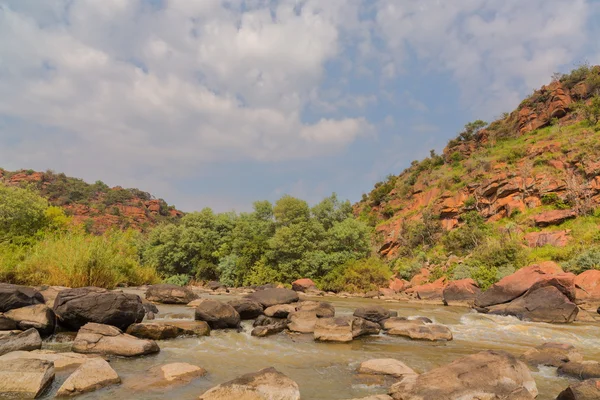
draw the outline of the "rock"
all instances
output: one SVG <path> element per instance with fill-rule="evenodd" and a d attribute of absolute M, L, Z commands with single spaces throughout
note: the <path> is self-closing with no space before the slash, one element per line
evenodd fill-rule
<path fill-rule="evenodd" d="M 283 321 L 288 322 L 288 319 L 276 318 L 271 317 L 267 317 L 263 315 L 260 315 L 253 323 L 253 327 L 270 325 L 275 324 L 276 324 Z"/>
<path fill-rule="evenodd" d="M 589 379 L 600 378 L 600 363 L 596 361 L 571 361 L 560 365 L 557 371 L 559 375 L 565 375 L 577 378 L 582 380 Z"/>
<path fill-rule="evenodd" d="M 449 328 L 443 325 L 428 323 L 426 323 L 420 320 L 398 320 L 394 319 L 384 321 L 383 327 L 388 335 L 401 336 L 416 340 L 441 341 L 441 340 L 448 341 L 453 339 L 453 335 Z"/>
<path fill-rule="evenodd" d="M 262 304 L 264 308 L 267 308 L 275 305 L 282 304 L 287 304 L 297 302 L 299 299 L 298 294 L 294 291 L 289 289 L 277 288 L 270 288 L 268 289 L 260 290 L 248 295 L 247 294 L 247 298 L 258 302 Z"/>
<path fill-rule="evenodd" d="M 556 400 L 595 400 L 600 399 L 600 380 L 591 379 L 582 382 L 571 384 L 569 387 L 559 394 Z"/>
<path fill-rule="evenodd" d="M 196 299 L 197 295 L 189 288 L 170 284 L 159 284 L 150 286 L 147 291 L 145 296 L 148 301 L 151 301 L 164 304 L 187 304 Z"/>
<path fill-rule="evenodd" d="M 379 290 L 372 290 L 374 291 L 369 291 L 365 293 L 363 297 L 368 298 L 379 298 L 380 292 L 379 294 Z"/>
<path fill-rule="evenodd" d="M 559 231 L 539 232 L 530 232 L 525 234 L 524 238 L 527 243 L 528 247 L 533 248 L 542 247 L 548 245 L 556 247 L 565 247 L 568 243 L 571 238 L 570 234 L 571 230 L 563 230 Z"/>
<path fill-rule="evenodd" d="M 168 324 L 176 327 L 182 330 L 180 336 L 197 336 L 195 337 L 209 336 L 211 331 L 210 327 L 207 322 L 203 321 L 187 320 L 177 321 L 173 320 L 168 322 Z"/>
<path fill-rule="evenodd" d="M 487 307 L 493 305 L 501 304 L 509 302 L 522 295 L 534 284 L 539 281 L 547 278 L 552 275 L 562 273 L 562 269 L 556 264 L 552 262 L 548 262 L 529 266 L 521 269 L 510 275 L 505 277 L 477 297 L 475 302 L 475 306 L 480 307 Z"/>
<path fill-rule="evenodd" d="M 137 323 L 129 326 L 127 330 L 127 334 L 140 338 L 146 339 L 159 340 L 172 339 L 182 335 L 183 330 L 175 326 L 164 323 Z"/>
<path fill-rule="evenodd" d="M 94 358 L 79 366 L 66 380 L 58 390 L 57 396 L 72 396 L 97 390 L 104 387 L 120 383 L 121 381 L 117 373 L 112 368 L 107 361 L 101 358 Z"/>
<path fill-rule="evenodd" d="M 147 301 L 148 300 L 142 299 L 142 305 L 146 314 L 148 315 L 150 313 L 157 314 L 160 312 L 159 311 L 156 305 Z"/>
<path fill-rule="evenodd" d="M 575 285 L 576 295 L 575 295 L 577 302 L 582 301 L 600 301 L 600 270 L 588 270 L 575 277 L 574 283 Z"/>
<path fill-rule="evenodd" d="M 257 326 L 251 331 L 251 336 L 262 337 L 268 336 L 279 333 L 288 328 L 288 324 L 286 320 L 284 320 L 274 324 Z"/>
<path fill-rule="evenodd" d="M 374 359 L 366 361 L 360 364 L 358 372 L 364 374 L 389 375 L 397 378 L 401 378 L 407 375 L 416 375 L 416 372 L 398 360 L 389 358 L 387 359 Z"/>
<path fill-rule="evenodd" d="M 206 375 L 206 370 L 198 366 L 186 363 L 171 363 L 169 364 L 159 365 L 151 368 L 142 376 L 137 376 L 125 382 L 125 386 L 129 389 L 140 390 L 145 390 L 149 388 L 161 388 L 176 385 L 186 384 L 198 377 Z"/>
<path fill-rule="evenodd" d="M 56 318 L 53 310 L 44 304 L 38 304 L 15 309 L 13 309 L 5 313 L 4 316 L 14 321 L 20 330 L 26 330 L 30 328 L 35 328 L 43 336 L 48 336 L 55 332 L 55 322 Z"/>
<path fill-rule="evenodd" d="M 350 342 L 355 338 L 364 335 L 379 333 L 379 325 L 373 322 L 353 316 L 344 316 L 340 317 L 326 318 L 317 319 L 314 328 L 314 339 L 318 341 L 339 342 Z"/>
<path fill-rule="evenodd" d="M 424 323 L 429 324 L 433 323 L 433 321 L 429 318 L 421 316 L 413 316 L 415 317 L 411 317 L 407 320 L 416 321 L 420 321 Z"/>
<path fill-rule="evenodd" d="M 44 304 L 45 302 L 44 297 L 36 290 L 32 288 L 24 286 L 0 283 L 0 313 L 4 313 L 10 310 L 37 304 Z"/>
<path fill-rule="evenodd" d="M 558 225 L 565 221 L 569 219 L 576 218 L 577 214 L 574 210 L 550 210 L 534 216 L 533 219 L 536 226 L 540 227 L 544 227 L 552 225 Z"/>
<path fill-rule="evenodd" d="M 4 362 L 0 363 L 0 394 L 7 396 L 12 396 L 23 399 L 34 399 L 41 395 L 44 391 L 51 383 L 55 377 L 54 367 L 52 362 L 33 359 L 19 359 L 8 362 Z"/>
<path fill-rule="evenodd" d="M 396 292 L 401 292 L 407 289 L 410 285 L 411 284 L 407 281 L 396 277 L 396 278 L 391 279 L 389 285 L 389 289 L 391 289 L 395 291 Z"/>
<path fill-rule="evenodd" d="M 60 292 L 56 298 L 54 308 L 60 324 L 72 330 L 76 331 L 89 322 L 114 326 L 125 331 L 129 325 L 143 320 L 145 312 L 140 296 L 118 292 L 110 292 L 104 289 L 91 287 L 84 288 L 67 289 Z"/>
<path fill-rule="evenodd" d="M 207 287 L 207 288 L 213 291 L 215 291 L 221 289 L 226 289 L 226 287 L 222 284 L 219 282 L 215 281 L 211 281 L 206 285 Z"/>
<path fill-rule="evenodd" d="M 530 365 L 535 366 L 542 365 L 547 366 L 558 367 L 567 362 L 572 361 L 583 361 L 583 356 L 576 350 L 574 346 L 568 344 L 554 343 L 545 343 L 527 351 L 521 356 L 521 359 Z"/>
<path fill-rule="evenodd" d="M 315 312 L 316 316 L 319 318 L 327 318 L 335 316 L 335 309 L 332 304 L 327 302 L 307 301 L 304 301 L 297 303 L 296 307 L 297 311 L 311 311 Z"/>
<path fill-rule="evenodd" d="M 15 330 L 17 329 L 17 325 L 16 322 L 11 319 L 7 318 L 4 314 L 0 314 L 0 331 L 4 331 Z"/>
<path fill-rule="evenodd" d="M 36 288 L 42 295 L 45 301 L 45 303 L 48 307 L 53 308 L 55 303 L 55 299 L 61 291 L 71 288 L 60 286 L 41 286 Z"/>
<path fill-rule="evenodd" d="M 290 313 L 294 313 L 296 310 L 296 305 L 292 304 L 282 304 L 280 305 L 276 305 L 266 308 L 264 311 L 265 316 L 269 317 L 280 318 L 287 318 Z"/>
<path fill-rule="evenodd" d="M 248 400 L 300 400 L 300 393 L 298 385 L 292 380 L 283 374 L 273 368 L 269 368 L 253 373 L 247 374 L 226 383 L 217 386 L 209 390 L 199 397 L 199 400 L 229 400 L 233 399 Z"/>
<path fill-rule="evenodd" d="M 124 333 L 119 329 L 113 326 L 94 323 L 88 323 L 79 330 L 72 347 L 73 352 L 88 354 L 95 354 L 112 355 L 130 357 L 156 353 L 160 351 L 158 345 L 152 340 L 143 340 Z"/>
<path fill-rule="evenodd" d="M 10 352 L 22 350 L 26 351 L 40 349 L 42 345 L 42 340 L 37 329 L 31 328 L 21 333 L 12 333 L 0 337 L 0 356 Z"/>
<path fill-rule="evenodd" d="M 408 295 L 409 294 L 415 295 L 418 299 L 423 300 L 442 300 L 443 291 L 446 285 L 446 279 L 447 278 L 443 277 L 431 283 L 427 283 L 422 285 L 413 286 L 405 291 Z"/>
<path fill-rule="evenodd" d="M 384 320 L 393 317 L 397 316 L 397 312 L 393 312 L 380 306 L 369 306 L 356 309 L 353 314 L 356 317 L 362 318 L 372 322 L 379 323 Z"/>
<path fill-rule="evenodd" d="M 445 305 L 469 304 L 473 304 L 476 298 L 480 293 L 481 291 L 477 283 L 473 279 L 469 278 L 449 282 L 447 286 L 443 289 L 442 298 Z"/>
<path fill-rule="evenodd" d="M 197 306 L 195 312 L 195 319 L 198 320 L 207 322 L 211 329 L 215 329 L 238 328 L 240 321 L 240 316 L 236 310 L 231 305 L 212 299 L 203 299 Z"/>
<path fill-rule="evenodd" d="M 316 285 L 312 280 L 307 278 L 302 278 L 304 279 L 299 279 L 293 282 L 292 283 L 292 290 L 301 292 L 305 292 L 309 290 L 310 289 L 316 289 Z"/>
<path fill-rule="evenodd" d="M 476 399 L 490 399 L 533 400 L 538 394 L 536 384 L 527 366 L 509 353 L 500 351 L 484 351 L 458 359 L 447 365 L 436 368 L 417 376 L 407 376 L 390 388 L 390 395 L 397 400 Z"/>
<path fill-rule="evenodd" d="M 315 325 L 318 319 L 316 311 L 297 311 L 288 315 L 289 323 L 287 327 L 290 331 L 294 332 L 303 333 L 313 333 L 315 329 Z"/>
<path fill-rule="evenodd" d="M 488 313 L 498 315 L 507 315 L 514 316 L 522 320 L 526 320 L 536 322 L 561 323 L 569 323 L 574 321 L 579 311 L 578 307 L 567 298 L 560 290 L 553 286 L 544 286 L 546 287 L 535 288 L 528 291 L 522 296 L 507 304 L 502 304 L 490 307 Z"/>
<path fill-rule="evenodd" d="M 249 299 L 245 299 L 233 300 L 228 302 L 238 313 L 243 321 L 244 320 L 254 319 L 263 314 L 263 306 L 258 302 Z"/>
<path fill-rule="evenodd" d="M 12 361 L 22 359 L 33 359 L 52 362 L 56 371 L 77 367 L 93 358 L 99 356 L 78 354 L 71 352 L 58 353 L 50 350 L 36 350 L 32 351 L 14 351 L 0 356 L 0 362 Z"/>
<path fill-rule="evenodd" d="M 391 397 L 387 395 L 373 395 L 371 396 L 366 396 L 368 397 L 349 399 L 350 400 L 393 400 L 392 397 Z"/>

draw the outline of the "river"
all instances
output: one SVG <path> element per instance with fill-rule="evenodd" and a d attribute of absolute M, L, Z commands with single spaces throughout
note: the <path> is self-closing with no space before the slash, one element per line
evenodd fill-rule
<path fill-rule="evenodd" d="M 242 332 L 213 330 L 211 336 L 200 338 L 183 338 L 158 342 L 161 350 L 157 355 L 138 358 L 111 358 L 111 364 L 123 380 L 122 384 L 88 394 L 80 395 L 79 399 L 171 399 L 186 400 L 197 399 L 205 390 L 246 373 L 273 366 L 298 383 L 303 400 L 324 400 L 345 399 L 385 393 L 392 382 L 383 382 L 358 376 L 355 371 L 362 361 L 375 358 L 397 358 L 418 372 L 424 372 L 432 368 L 446 364 L 461 356 L 488 349 L 500 349 L 519 355 L 530 348 L 548 341 L 573 344 L 589 360 L 600 360 L 600 325 L 585 323 L 562 325 L 523 322 L 511 317 L 501 317 L 478 314 L 466 308 L 407 303 L 387 302 L 371 299 L 318 298 L 332 303 L 336 308 L 336 315 L 350 314 L 358 307 L 375 304 L 397 311 L 399 316 L 425 316 L 448 326 L 453 331 L 454 341 L 440 343 L 421 342 L 382 334 L 358 339 L 348 344 L 317 343 L 312 340 L 312 335 L 283 333 L 265 338 L 250 337 L 251 321 L 242 321 Z M 187 385 L 149 391 L 132 389 L 139 376 L 152 366 L 173 362 L 185 362 L 204 367 L 209 373 Z M 538 400 L 552 400 L 573 380 L 556 376 L 556 368 L 545 368 L 533 372 L 539 392 Z M 193 320 L 193 310 L 184 306 L 160 305 L 157 321 L 188 318 Z M 68 374 L 59 372 L 51 390 L 44 398 L 51 398 Z M 49 342 L 44 347 L 51 349 L 67 349 L 68 345 Z M 221 300 L 231 300 L 233 296 L 213 296 Z"/>

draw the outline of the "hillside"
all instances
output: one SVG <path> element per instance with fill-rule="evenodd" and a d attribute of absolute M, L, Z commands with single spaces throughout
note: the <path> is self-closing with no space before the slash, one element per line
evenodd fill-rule
<path fill-rule="evenodd" d="M 10 172 L 0 168 L 0 182 L 10 186 L 27 186 L 35 189 L 53 205 L 61 207 L 65 210 L 66 214 L 72 216 L 75 222 L 83 224 L 88 232 L 99 234 L 114 226 L 124 229 L 129 228 L 144 231 L 162 221 L 179 219 L 183 213 L 170 206 L 163 199 L 156 199 L 150 194 L 137 189 L 126 189 L 118 187 L 111 188 L 99 180 L 93 184 L 89 184 L 80 179 L 69 177 L 62 173 L 55 173 L 51 171 L 41 172 L 30 170 L 25 170 Z"/>
<path fill-rule="evenodd" d="M 355 215 L 375 226 L 378 233 L 378 253 L 390 260 L 397 260 L 397 268 L 407 270 L 406 263 L 413 263 L 412 272 L 416 271 L 419 259 L 425 266 L 446 268 L 458 257 L 469 258 L 490 237 L 496 238 L 496 247 L 516 242 L 535 250 L 527 252 L 528 259 L 547 258 L 563 261 L 573 256 L 575 245 L 593 245 L 597 240 L 598 220 L 594 213 L 600 202 L 600 140 L 598 121 L 600 117 L 600 67 L 581 66 L 570 74 L 555 76 L 552 82 L 538 90 L 522 102 L 516 110 L 489 124 L 479 120 L 468 124 L 460 135 L 449 142 L 441 156 L 434 153 L 422 161 L 413 161 L 411 167 L 396 176 L 390 175 L 386 181 L 380 183 L 354 207 Z"/>

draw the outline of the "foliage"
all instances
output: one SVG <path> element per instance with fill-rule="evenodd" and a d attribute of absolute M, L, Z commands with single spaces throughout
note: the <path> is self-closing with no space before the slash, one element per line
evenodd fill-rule
<path fill-rule="evenodd" d="M 489 228 L 481 216 L 475 211 L 470 211 L 462 216 L 464 224 L 458 228 L 448 232 L 442 237 L 442 242 L 448 251 L 452 252 L 459 255 L 463 255 L 479 246 L 489 234 Z"/>
<path fill-rule="evenodd" d="M 322 290 L 337 292 L 345 291 L 352 292 L 364 292 L 372 290 L 376 290 L 380 287 L 385 286 L 391 277 L 391 272 L 388 266 L 378 258 L 372 257 L 364 259 L 351 261 L 336 268 L 322 278 L 320 282 L 320 286 Z"/>
<path fill-rule="evenodd" d="M 0 242 L 16 242 L 25 240 L 35 235 L 49 224 L 51 219 L 54 219 L 55 213 L 54 209 L 47 214 L 48 206 L 48 202 L 44 199 L 29 189 L 14 187 L 8 187 L 0 184 Z"/>
<path fill-rule="evenodd" d="M 178 275 L 174 275 L 167 278 L 162 281 L 167 284 L 171 284 L 179 286 L 187 286 L 189 283 L 191 279 L 188 275 L 180 274 Z"/>
<path fill-rule="evenodd" d="M 578 274 L 583 272 L 587 270 L 593 269 L 600 270 L 600 247 L 593 247 L 588 249 L 583 252 L 576 255 L 567 262 L 563 264 L 564 269 L 570 272 Z"/>

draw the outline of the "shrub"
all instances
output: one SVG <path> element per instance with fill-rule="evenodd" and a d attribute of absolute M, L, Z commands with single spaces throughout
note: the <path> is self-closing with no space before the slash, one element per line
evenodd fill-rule
<path fill-rule="evenodd" d="M 187 286 L 189 283 L 191 279 L 189 276 L 181 274 L 177 275 L 174 275 L 163 280 L 163 282 L 167 284 L 171 284 L 181 286 Z"/>
<path fill-rule="evenodd" d="M 404 263 L 397 266 L 397 271 L 398 275 L 404 279 L 409 281 L 417 274 L 418 274 L 423 267 L 423 263 L 417 259 L 408 263 Z"/>
<path fill-rule="evenodd" d="M 442 238 L 442 242 L 447 250 L 456 254 L 464 254 L 480 245 L 489 233 L 489 229 L 484 220 L 476 211 L 472 211 L 464 214 L 462 217 L 465 223 L 460 227 L 446 233 Z"/>
<path fill-rule="evenodd" d="M 578 274 L 584 272 L 584 271 L 593 269 L 600 270 L 600 247 L 595 247 L 587 250 L 575 256 L 562 265 L 566 270 Z"/>
<path fill-rule="evenodd" d="M 389 267 L 382 261 L 378 258 L 373 257 L 365 259 L 351 261 L 335 269 L 321 279 L 320 285 L 322 290 L 338 292 L 344 291 L 353 292 L 364 292 L 377 289 L 388 284 L 391 274 Z"/>

